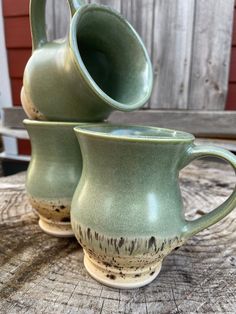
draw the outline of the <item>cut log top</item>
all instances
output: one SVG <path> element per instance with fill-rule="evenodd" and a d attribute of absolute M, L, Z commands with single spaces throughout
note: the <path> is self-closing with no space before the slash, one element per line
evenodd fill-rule
<path fill-rule="evenodd" d="M 154 282 L 144 288 L 133 290 L 116 290 L 103 286 L 92 279 L 87 273 L 83 265 L 83 255 L 82 250 L 75 239 L 61 239 L 48 236 L 39 229 L 36 216 L 27 201 L 24 184 L 25 180 L 25 173 L 0 179 L 0 313 L 139 313 L 235 313 L 236 305 L 236 210 L 216 225 L 202 232 L 191 239 L 177 251 L 172 252 L 164 261 L 161 273 Z M 220 204 L 229 194 L 232 190 L 236 181 L 232 169 L 224 164 L 212 162 L 202 162 L 198 161 L 184 170 L 181 174 L 181 186 L 187 211 L 187 216 L 191 218 L 198 217 Z"/>

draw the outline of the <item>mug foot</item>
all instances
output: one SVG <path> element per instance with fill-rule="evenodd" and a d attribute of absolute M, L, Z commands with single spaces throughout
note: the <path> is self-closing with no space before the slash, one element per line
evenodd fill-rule
<path fill-rule="evenodd" d="M 101 283 L 105 285 L 113 288 L 124 289 L 132 289 L 142 287 L 152 282 L 158 275 L 161 269 L 162 264 L 163 263 L 159 262 L 152 271 L 146 271 L 142 273 L 136 273 L 114 272 L 110 270 L 106 269 L 106 270 L 99 265 L 92 258 L 91 259 L 85 251 L 84 254 L 84 265 L 89 274 L 96 280 Z"/>
<path fill-rule="evenodd" d="M 54 223 L 50 221 L 45 220 L 40 217 L 39 222 L 39 227 L 46 233 L 53 236 L 58 237 L 74 237 L 74 234 L 71 228 L 71 224 L 69 223 Z"/>

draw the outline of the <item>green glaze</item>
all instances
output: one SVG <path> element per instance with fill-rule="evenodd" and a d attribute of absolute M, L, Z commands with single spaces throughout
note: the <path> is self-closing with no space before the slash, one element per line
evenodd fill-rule
<path fill-rule="evenodd" d="M 159 271 L 162 259 L 175 248 L 181 245 L 191 236 L 217 222 L 229 213 L 236 205 L 236 191 L 232 194 L 226 202 L 212 212 L 193 222 L 186 221 L 184 214 L 183 202 L 179 186 L 179 171 L 197 157 L 214 156 L 227 160 L 236 170 L 236 157 L 231 153 L 220 148 L 194 145 L 194 137 L 187 133 L 151 127 L 134 126 L 96 125 L 85 125 L 75 129 L 81 148 L 83 160 L 83 170 L 81 179 L 73 197 L 71 215 L 72 227 L 77 238 L 85 250 L 85 265 L 92 276 L 104 283 L 118 288 L 142 286 L 153 280 Z"/>
<path fill-rule="evenodd" d="M 80 149 L 73 128 L 79 124 L 77 123 L 49 122 L 24 120 L 24 124 L 29 134 L 32 148 L 32 158 L 27 173 L 26 188 L 30 202 L 40 217 L 41 222 L 47 225 L 49 233 L 57 235 L 63 235 L 63 229 L 68 233 L 73 234 L 70 227 L 70 208 L 72 196 L 80 178 L 82 167 L 82 159 Z"/>
<path fill-rule="evenodd" d="M 109 116 L 111 111 L 116 109 L 126 111 L 134 110 L 144 105 L 149 99 L 152 89 L 153 81 L 152 66 L 146 50 L 139 36 L 128 22 L 115 11 L 105 6 L 99 6 L 95 4 L 83 5 L 83 1 L 73 0 L 69 1 L 72 18 L 68 37 L 64 40 L 48 42 L 46 38 L 45 25 L 45 0 L 31 0 L 30 5 L 32 39 L 33 43 L 33 53 L 26 66 L 24 74 L 24 82 L 21 97 L 24 108 L 30 118 L 34 119 L 64 121 L 101 121 Z"/>

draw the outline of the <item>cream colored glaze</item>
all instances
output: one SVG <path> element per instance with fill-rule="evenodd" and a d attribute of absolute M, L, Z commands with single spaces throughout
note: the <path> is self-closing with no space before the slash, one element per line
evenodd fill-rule
<path fill-rule="evenodd" d="M 45 116 L 35 107 L 30 98 L 27 94 L 25 90 L 24 85 L 21 90 L 21 92 L 20 96 L 22 105 L 25 112 L 30 119 L 37 120 L 46 120 Z"/>
<path fill-rule="evenodd" d="M 70 201 L 69 199 L 49 200 L 45 200 L 37 198 L 31 197 L 33 196 L 28 195 L 29 202 L 36 211 L 38 215 L 39 215 L 45 219 L 51 221 L 53 221 L 53 223 L 65 223 L 70 224 Z"/>
<path fill-rule="evenodd" d="M 144 237 L 128 238 L 111 238 L 105 235 L 100 234 L 81 225 L 72 218 L 72 228 L 78 241 L 84 249 L 85 255 L 85 265 L 90 274 L 96 279 L 108 285 L 114 286 L 127 288 L 125 282 L 136 286 L 142 286 L 154 279 L 160 271 L 161 264 L 164 258 L 174 249 L 180 246 L 184 243 L 184 240 L 177 237 L 170 239 L 158 239 L 153 236 L 148 238 Z"/>

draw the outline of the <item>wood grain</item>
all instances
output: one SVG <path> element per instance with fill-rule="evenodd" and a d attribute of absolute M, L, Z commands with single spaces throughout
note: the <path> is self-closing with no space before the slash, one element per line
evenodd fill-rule
<path fill-rule="evenodd" d="M 111 114 L 109 121 L 113 123 L 136 124 L 140 124 L 180 130 L 192 133 L 196 136 L 201 137 L 236 138 L 236 111 L 213 111 L 167 110 L 149 110 L 141 111 L 126 113 L 116 111 Z"/>
<path fill-rule="evenodd" d="M 55 21 L 54 4 L 54 0 L 47 0 L 46 3 L 45 16 L 46 20 L 46 27 L 47 37 L 49 41 L 50 41 L 56 38 L 55 29 Z M 64 23 L 63 21 L 60 22 Z M 59 21 L 59 18 L 58 19 Z M 64 21 L 64 18 L 63 19 Z"/>
<path fill-rule="evenodd" d="M 151 108 L 180 109 L 186 109 L 188 101 L 190 80 L 190 74 L 192 58 L 192 40 L 194 24 L 195 4 L 195 0 L 184 1 L 180 0 L 173 1 L 169 0 L 166 1 L 160 0 L 155 1 L 154 14 L 154 27 L 153 44 L 152 59 L 154 71 L 154 87 L 151 102 Z"/>
<path fill-rule="evenodd" d="M 54 9 L 54 25 L 55 37 L 56 39 L 65 37 L 69 30 L 70 22 L 70 13 L 69 9 L 68 2 L 64 0 L 63 1 L 59 0 L 55 0 L 53 1 Z"/>
<path fill-rule="evenodd" d="M 23 121 L 23 120 L 27 118 L 27 117 L 22 107 L 15 107 L 17 106 L 9 108 L 8 107 L 2 108 L 1 113 L 2 122 L 2 126 L 6 128 L 15 128 L 20 129 L 24 128 Z"/>
<path fill-rule="evenodd" d="M 165 259 L 161 273 L 153 283 L 144 288 L 124 291 L 112 289 L 101 285 L 95 281 L 88 275 L 83 266 L 83 257 L 82 250 L 74 239 L 61 239 L 53 238 L 41 232 L 38 226 L 36 217 L 27 201 L 24 185 L 25 179 L 25 173 L 0 179 L 0 313 L 57 313 L 161 313 L 235 313 L 236 303 L 236 210 L 219 223 L 194 237 L 178 250 L 174 252 Z M 224 164 L 212 162 L 196 162 L 184 170 L 181 174 L 181 186 L 188 218 L 199 217 L 221 203 L 232 190 L 235 183 L 235 177 L 231 168 Z"/>
<path fill-rule="evenodd" d="M 119 13 L 121 10 L 121 1 L 123 0 L 89 0 L 90 3 L 95 3 L 104 5 L 109 6 L 114 9 L 118 11 Z M 127 0 L 129 1 L 131 0 Z"/>
<path fill-rule="evenodd" d="M 193 38 L 193 49 L 189 97 L 189 109 L 210 110 L 223 110 L 225 106 L 228 87 L 229 66 L 232 37 L 232 31 L 234 7 L 234 0 L 210 0 L 206 1 L 202 0 L 196 0 L 194 35 Z"/>
<path fill-rule="evenodd" d="M 148 0 L 144 1 L 136 0 L 121 1 L 121 11 L 122 15 L 126 18 L 140 35 L 145 45 L 151 58 L 153 46 L 153 26 L 152 22 L 154 18 L 154 0 Z"/>

